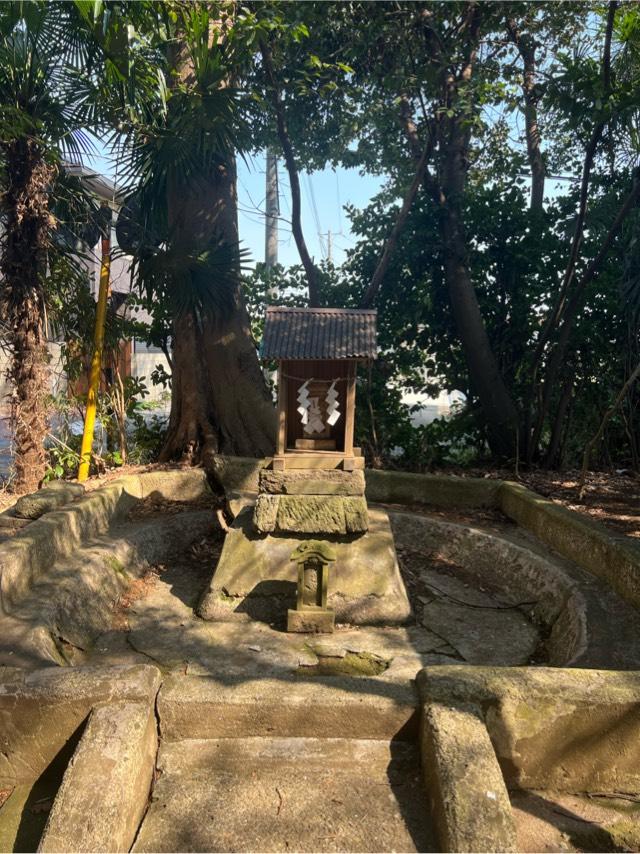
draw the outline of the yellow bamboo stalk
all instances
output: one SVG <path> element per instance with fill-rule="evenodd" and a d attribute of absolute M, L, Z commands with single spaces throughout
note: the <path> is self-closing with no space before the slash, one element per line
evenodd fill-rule
<path fill-rule="evenodd" d="M 94 334 L 94 347 L 90 370 L 88 395 L 86 411 L 77 480 L 81 482 L 88 478 L 89 474 L 94 432 L 97 401 L 99 388 L 104 340 L 104 335 L 110 275 L 110 245 L 111 213 L 110 209 L 106 208 L 108 213 L 101 243 L 101 268 Z"/>

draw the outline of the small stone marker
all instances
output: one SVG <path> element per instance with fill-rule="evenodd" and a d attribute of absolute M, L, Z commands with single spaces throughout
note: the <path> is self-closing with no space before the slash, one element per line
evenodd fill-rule
<path fill-rule="evenodd" d="M 335 612 L 327 606 L 329 564 L 336 559 L 335 551 L 329 543 L 317 540 L 309 540 L 299 544 L 292 554 L 290 559 L 298 564 L 297 602 L 296 609 L 288 609 L 287 631 L 292 632 L 307 632 L 330 633 L 334 631 L 335 619 Z"/>

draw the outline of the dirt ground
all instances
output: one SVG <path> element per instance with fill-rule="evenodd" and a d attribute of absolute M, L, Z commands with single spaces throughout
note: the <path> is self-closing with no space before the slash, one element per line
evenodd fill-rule
<path fill-rule="evenodd" d="M 544 496 L 575 511 L 582 513 L 602 523 L 616 533 L 640 539 L 640 479 L 630 474 L 621 474 L 601 472 L 592 472 L 588 475 L 584 497 L 582 501 L 578 498 L 580 471 L 559 472 L 547 471 L 538 471 L 520 475 L 519 480 L 522 484 Z M 514 480 L 513 473 L 495 471 L 491 476 Z"/>

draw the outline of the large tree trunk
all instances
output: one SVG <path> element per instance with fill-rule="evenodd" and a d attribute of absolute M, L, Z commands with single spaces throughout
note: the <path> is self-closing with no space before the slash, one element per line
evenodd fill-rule
<path fill-rule="evenodd" d="M 179 459 L 192 463 L 208 462 L 211 454 L 220 453 L 249 456 L 262 456 L 274 453 L 276 426 L 275 410 L 260 367 L 241 288 L 238 260 L 237 280 L 229 299 L 228 311 L 191 310 L 173 318 L 172 398 L 169 431 L 160 460 Z M 219 163 L 187 185 L 171 185 L 168 194 L 169 217 L 174 243 L 184 250 L 205 246 L 213 236 L 231 246 L 238 246 L 236 176 L 234 159 L 230 157 L 226 164 Z M 220 282 L 221 289 L 229 286 L 226 282 Z"/>
<path fill-rule="evenodd" d="M 469 132 L 456 117 L 452 118 L 447 133 L 440 141 L 445 160 L 440 181 L 431 175 L 425 163 L 420 166 L 422 154 L 417 128 L 411 117 L 408 102 L 402 99 L 400 117 L 404 132 L 426 189 L 441 210 L 439 226 L 443 248 L 444 271 L 456 326 L 464 351 L 473 391 L 478 397 L 487 425 L 491 451 L 499 457 L 511 458 L 515 455 L 517 444 L 518 417 L 515 405 L 502 376 L 490 343 L 471 276 L 461 201 L 466 181 L 466 165 L 468 156 Z"/>
<path fill-rule="evenodd" d="M 513 458 L 516 454 L 518 422 L 517 411 L 506 386 L 490 343 L 470 273 L 466 249 L 467 243 L 458 202 L 454 199 L 448 199 L 444 203 L 440 220 L 440 229 L 443 246 L 444 268 L 453 314 L 464 352 L 469 371 L 472 389 L 479 399 L 487 425 L 489 442 L 492 452 L 500 458 Z"/>
<path fill-rule="evenodd" d="M 434 36 L 429 13 L 421 12 L 421 18 L 426 21 L 425 38 L 429 55 L 441 72 L 440 114 L 433 129 L 437 136 L 437 161 L 434 175 L 424 166 L 424 186 L 440 210 L 439 227 L 442 242 L 444 271 L 454 319 L 467 364 L 472 392 L 477 396 L 485 418 L 491 451 L 499 458 L 513 459 L 517 454 L 519 422 L 516 406 L 503 377 L 491 345 L 471 275 L 462 205 L 466 182 L 471 132 L 468 117 L 459 102 L 459 89 L 468 85 L 472 77 L 480 38 L 481 7 L 476 2 L 468 2 L 463 9 L 465 42 L 464 58 L 458 70 L 453 70 L 442 53 L 440 39 Z M 414 159 L 418 164 L 422 149 L 408 99 L 400 97 L 400 119 Z"/>
<path fill-rule="evenodd" d="M 16 492 L 37 490 L 46 470 L 46 456 L 44 446 L 47 430 L 47 397 L 49 390 L 49 373 L 44 318 L 44 299 L 42 281 L 45 270 L 46 250 L 50 221 L 47 195 L 55 169 L 44 161 L 38 145 L 32 140 L 22 139 L 5 147 L 8 185 L 2 205 L 6 215 L 6 231 L 1 265 L 2 275 L 2 310 L 7 322 L 10 363 L 7 376 L 13 387 L 11 403 L 14 434 L 16 475 L 13 486 Z"/>
<path fill-rule="evenodd" d="M 440 206 L 439 224 L 443 248 L 445 278 L 447 283 L 453 314 L 467 363 L 473 392 L 477 395 L 486 421 L 491 452 L 500 458 L 515 459 L 518 447 L 518 413 L 493 352 L 471 275 L 462 205 L 466 181 L 471 133 L 468 117 L 458 110 L 459 87 L 468 84 L 472 76 L 480 34 L 480 10 L 475 4 L 469 3 L 468 8 L 469 37 L 466 60 L 457 76 L 449 70 L 444 71 L 443 104 L 453 110 L 453 115 L 440 121 L 440 148 L 442 158 L 436 198 Z"/>
<path fill-rule="evenodd" d="M 244 456 L 265 456 L 273 453 L 276 427 L 275 411 L 260 370 L 244 306 L 239 305 L 233 313 L 218 321 L 211 317 L 200 319 L 190 312 L 174 321 L 172 399 L 169 432 L 160 460 L 179 459 L 193 463 L 202 462 L 208 466 L 212 454 L 221 453 Z"/>

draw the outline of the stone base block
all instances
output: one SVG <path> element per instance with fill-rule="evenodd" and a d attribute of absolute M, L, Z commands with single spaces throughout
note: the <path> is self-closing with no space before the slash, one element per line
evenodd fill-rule
<path fill-rule="evenodd" d="M 335 612 L 332 610 L 319 608 L 312 610 L 304 610 L 288 609 L 287 616 L 287 632 L 312 633 L 330 633 L 334 632 L 335 624 Z"/>
<path fill-rule="evenodd" d="M 360 533 L 367 530 L 368 522 L 366 498 L 362 497 L 323 495 L 276 495 L 266 494 L 258 496 L 254 510 L 253 521 L 258 532 L 263 533 L 279 532 L 285 533 L 332 534 Z"/>
<path fill-rule="evenodd" d="M 286 625 L 287 610 L 295 608 L 298 571 L 296 563 L 291 560 L 291 554 L 306 537 L 281 534 L 260 535 L 254 529 L 251 508 L 247 508 L 238 516 L 226 538 L 222 553 L 213 577 L 197 609 L 203 619 L 223 621 L 255 620 Z M 336 561 L 330 566 L 328 588 L 328 607 L 334 611 L 336 622 L 366 625 L 404 625 L 411 616 L 411 609 L 399 569 L 387 512 L 371 507 L 368 512 L 368 532 L 363 535 L 322 536 L 335 549 Z"/>
<path fill-rule="evenodd" d="M 488 733 L 483 720 L 481 709 L 473 704 L 464 704 L 454 707 L 437 704 L 427 704 L 423 710 L 421 732 L 422 767 L 439 843 L 438 850 L 456 852 L 484 851 L 489 852 L 518 852 L 516 835 L 508 792 Z"/>

